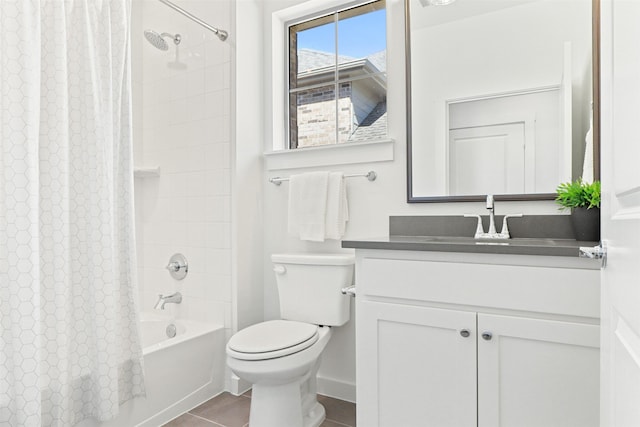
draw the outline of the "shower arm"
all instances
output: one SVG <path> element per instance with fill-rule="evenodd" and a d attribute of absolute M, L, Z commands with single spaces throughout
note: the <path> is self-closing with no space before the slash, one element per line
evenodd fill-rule
<path fill-rule="evenodd" d="M 204 21 L 178 6 L 168 0 L 157 0 L 169 7 L 204 27 L 208 29 L 218 36 L 218 38 L 222 41 L 226 40 L 229 34 L 225 31 L 214 27 L 210 25 Z"/>

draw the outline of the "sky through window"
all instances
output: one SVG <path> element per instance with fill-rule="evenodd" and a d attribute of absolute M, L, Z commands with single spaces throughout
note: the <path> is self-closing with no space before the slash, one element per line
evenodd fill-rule
<path fill-rule="evenodd" d="M 355 58 L 363 58 L 386 49 L 386 34 L 385 29 L 386 11 L 383 9 L 341 20 L 338 24 L 338 54 Z M 330 23 L 298 32 L 298 49 L 307 49 L 335 53 L 335 23 Z"/>

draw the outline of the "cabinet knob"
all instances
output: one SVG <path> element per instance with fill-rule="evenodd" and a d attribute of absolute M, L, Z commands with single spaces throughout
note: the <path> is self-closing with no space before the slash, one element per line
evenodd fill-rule
<path fill-rule="evenodd" d="M 490 332 L 483 332 L 482 335 L 481 335 L 484 340 L 488 341 L 492 339 L 492 333 Z"/>
<path fill-rule="evenodd" d="M 461 336 L 466 338 L 470 336 L 470 331 L 467 329 L 463 329 L 459 331 Z"/>

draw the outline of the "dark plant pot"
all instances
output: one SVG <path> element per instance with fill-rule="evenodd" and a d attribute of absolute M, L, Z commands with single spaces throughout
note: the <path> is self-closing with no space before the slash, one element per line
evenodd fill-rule
<path fill-rule="evenodd" d="M 588 209 L 584 207 L 580 207 L 578 208 L 573 208 L 571 218 L 574 232 L 577 240 L 580 241 L 600 241 L 600 208 L 594 208 Z"/>

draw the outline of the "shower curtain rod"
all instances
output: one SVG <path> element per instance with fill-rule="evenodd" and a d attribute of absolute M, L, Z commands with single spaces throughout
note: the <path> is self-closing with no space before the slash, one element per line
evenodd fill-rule
<path fill-rule="evenodd" d="M 157 0 L 169 7 L 204 27 L 208 29 L 218 36 L 221 41 L 225 41 L 227 39 L 228 35 L 227 31 L 222 30 L 214 27 L 210 25 L 204 21 L 178 6 L 168 0 Z"/>

